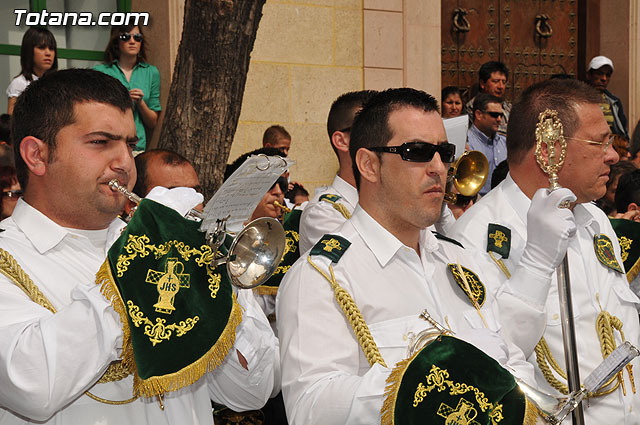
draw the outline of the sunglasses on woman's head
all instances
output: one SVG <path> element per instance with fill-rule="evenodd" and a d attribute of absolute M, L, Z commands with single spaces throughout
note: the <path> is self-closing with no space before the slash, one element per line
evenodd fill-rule
<path fill-rule="evenodd" d="M 125 42 L 129 41 L 133 35 L 133 39 L 137 42 L 142 42 L 143 38 L 143 34 L 139 33 L 129 34 L 131 33 L 125 32 L 127 33 L 122 33 L 119 37 L 120 40 Z"/>

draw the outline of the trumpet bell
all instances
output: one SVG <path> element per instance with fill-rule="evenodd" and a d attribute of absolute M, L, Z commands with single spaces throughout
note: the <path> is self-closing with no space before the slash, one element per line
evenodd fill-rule
<path fill-rule="evenodd" d="M 240 231 L 231 244 L 227 260 L 227 270 L 232 283 L 240 289 L 250 289 L 258 286 L 268 280 L 275 271 L 281 261 L 285 251 L 285 232 L 281 224 L 273 218 L 263 217 L 251 222 Z"/>
<path fill-rule="evenodd" d="M 449 174 L 453 182 L 459 193 L 465 196 L 475 196 L 484 185 L 488 177 L 489 165 L 486 156 L 479 151 L 467 151 L 450 167 Z"/>

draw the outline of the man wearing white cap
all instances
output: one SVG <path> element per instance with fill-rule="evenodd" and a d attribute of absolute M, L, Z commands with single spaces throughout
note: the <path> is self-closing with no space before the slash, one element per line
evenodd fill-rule
<path fill-rule="evenodd" d="M 607 90 L 607 86 L 611 78 L 614 68 L 613 62 L 607 56 L 596 56 L 590 61 L 587 76 L 587 81 L 602 93 L 602 101 L 600 105 L 612 133 L 622 135 L 628 139 L 629 138 L 627 122 L 620 99 Z"/>

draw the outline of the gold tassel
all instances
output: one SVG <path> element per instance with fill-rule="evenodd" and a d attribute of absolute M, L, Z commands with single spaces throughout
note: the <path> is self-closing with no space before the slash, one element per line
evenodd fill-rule
<path fill-rule="evenodd" d="M 635 264 L 631 267 L 629 271 L 627 271 L 626 275 L 628 283 L 630 283 L 636 278 L 640 271 L 640 259 L 638 259 Z"/>
<path fill-rule="evenodd" d="M 206 373 L 216 369 L 224 360 L 235 343 L 236 329 L 242 320 L 242 308 L 237 302 L 235 295 L 233 295 L 233 307 L 227 325 L 215 344 L 206 354 L 196 361 L 177 372 L 161 376 L 156 376 L 143 380 L 135 372 L 134 379 L 134 394 L 144 397 L 151 397 L 182 388 L 193 384 L 198 380 Z"/>
<path fill-rule="evenodd" d="M 535 425 L 540 414 L 538 409 L 527 397 L 525 407 L 525 412 L 523 420 L 523 425 Z"/>

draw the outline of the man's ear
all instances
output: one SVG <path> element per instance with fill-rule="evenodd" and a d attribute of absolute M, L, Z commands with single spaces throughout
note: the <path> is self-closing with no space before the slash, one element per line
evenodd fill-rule
<path fill-rule="evenodd" d="M 372 183 L 379 181 L 380 171 L 380 159 L 375 153 L 365 148 L 360 148 L 356 154 L 356 163 L 362 179 L 366 180 Z"/>
<path fill-rule="evenodd" d="M 332 135 L 331 140 L 333 147 L 339 151 L 349 153 L 349 140 L 345 136 L 345 134 L 339 131 L 335 131 Z"/>
<path fill-rule="evenodd" d="M 638 204 L 631 202 L 628 206 L 627 211 L 636 211 L 640 210 L 640 206 L 636 205 Z"/>
<path fill-rule="evenodd" d="M 125 216 L 127 216 L 131 214 L 132 210 L 136 210 L 134 209 L 138 206 L 134 202 L 128 199 L 127 200 L 123 208 L 124 210 Z"/>
<path fill-rule="evenodd" d="M 26 136 L 20 143 L 20 153 L 29 171 L 37 176 L 41 176 L 45 174 L 48 161 L 49 152 L 49 146 L 41 140 L 32 136 Z"/>

